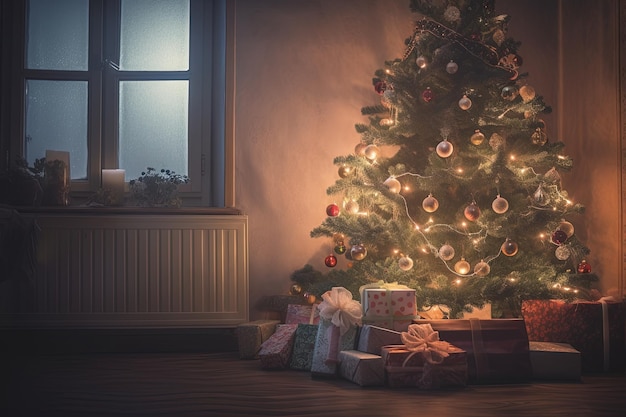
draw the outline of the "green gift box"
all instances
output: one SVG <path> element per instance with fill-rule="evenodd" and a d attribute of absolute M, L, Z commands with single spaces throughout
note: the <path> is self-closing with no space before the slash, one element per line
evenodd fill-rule
<path fill-rule="evenodd" d="M 313 354 L 318 328 L 318 324 L 298 324 L 296 331 L 293 349 L 289 368 L 296 370 L 310 371 L 311 369 Z"/>

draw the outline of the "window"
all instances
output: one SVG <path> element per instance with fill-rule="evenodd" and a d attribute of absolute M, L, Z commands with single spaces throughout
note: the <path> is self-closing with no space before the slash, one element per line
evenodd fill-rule
<path fill-rule="evenodd" d="M 100 187 L 102 169 L 119 168 L 126 170 L 126 181 L 139 176 L 146 167 L 165 168 L 190 176 L 190 183 L 180 186 L 186 205 L 223 206 L 232 205 L 232 199 L 226 196 L 225 187 L 233 178 L 225 173 L 227 147 L 225 142 L 226 126 L 226 0 L 12 0 L 9 7 L 3 2 L 3 21 L 7 10 L 25 25 L 13 24 L 12 37 L 20 39 L 21 51 L 14 48 L 11 58 L 15 66 L 12 72 L 3 71 L 3 90 L 12 80 L 11 111 L 2 109 L 3 152 L 23 156 L 31 164 L 50 150 L 69 151 L 73 194 L 78 195 L 92 193 Z M 2 41 L 3 58 L 8 41 Z"/>

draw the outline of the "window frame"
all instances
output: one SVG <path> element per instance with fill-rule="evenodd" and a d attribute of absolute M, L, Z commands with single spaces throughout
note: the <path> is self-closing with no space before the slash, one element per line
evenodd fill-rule
<path fill-rule="evenodd" d="M 215 207 L 235 207 L 234 148 L 234 93 L 235 33 L 234 22 L 235 0 L 190 0 L 192 24 L 190 28 L 189 153 L 189 174 L 193 181 L 182 186 L 180 195 L 184 206 Z M 28 70 L 25 65 L 26 0 L 2 1 L 3 42 L 0 43 L 2 57 L 10 56 L 11 65 L 0 70 L 2 89 L 10 93 L 0 101 L 0 149 L 3 155 L 0 169 L 10 167 L 16 155 L 24 155 L 25 145 L 24 89 L 26 79 L 85 80 L 89 82 L 88 115 L 88 180 L 72 180 L 71 187 L 73 201 L 82 201 L 100 187 L 102 168 L 117 168 L 118 126 L 117 103 L 118 89 L 106 88 L 108 82 L 142 76 L 108 68 L 105 59 L 110 55 L 112 43 L 119 48 L 119 42 L 102 36 L 104 26 L 112 16 L 111 0 L 89 0 L 89 71 L 56 71 Z M 119 30 L 113 32 L 119 37 Z M 121 2 L 115 1 L 117 8 Z M 103 94 L 113 94 L 112 98 Z M 6 22 L 11 24 L 4 28 Z"/>

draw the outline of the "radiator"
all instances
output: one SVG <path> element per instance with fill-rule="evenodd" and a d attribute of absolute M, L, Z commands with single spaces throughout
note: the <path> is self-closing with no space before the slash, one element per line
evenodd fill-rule
<path fill-rule="evenodd" d="M 248 320 L 248 231 L 247 217 L 242 215 L 96 215 L 35 215 L 37 223 L 41 229 L 38 246 L 38 264 L 34 282 L 19 314 L 13 315 L 12 320 L 22 325 L 39 326 L 95 328 L 190 327 L 231 327 Z"/>

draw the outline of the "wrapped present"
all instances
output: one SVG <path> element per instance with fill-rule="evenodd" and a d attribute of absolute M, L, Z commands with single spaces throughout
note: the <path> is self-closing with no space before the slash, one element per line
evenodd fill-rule
<path fill-rule="evenodd" d="M 401 333 L 390 329 L 366 324 L 364 324 L 361 328 L 359 332 L 357 348 L 358 351 L 365 352 L 377 355 L 380 355 L 381 348 L 386 345 L 394 345 L 401 344 Z"/>
<path fill-rule="evenodd" d="M 403 345 L 389 345 L 382 348 L 381 354 L 386 376 L 386 384 L 392 388 L 409 387 L 416 387 L 422 389 L 437 389 L 445 387 L 466 386 L 468 379 L 468 369 L 467 356 L 465 351 L 445 341 L 439 339 L 438 332 L 434 331 L 429 324 L 412 324 L 402 335 Z"/>
<path fill-rule="evenodd" d="M 381 356 L 355 350 L 346 350 L 340 352 L 340 357 L 339 374 L 346 379 L 351 381 L 361 386 L 380 386 L 384 385 L 385 377 L 384 368 Z"/>
<path fill-rule="evenodd" d="M 298 324 L 280 324 L 276 326 L 276 331 L 262 344 L 258 354 L 261 364 L 261 369 L 283 369 L 288 367 L 290 358 L 292 351 L 295 334 Z"/>
<path fill-rule="evenodd" d="M 316 305 L 310 305 L 288 304 L 285 321 L 286 324 L 297 324 L 301 323 L 306 324 L 319 324 L 319 311 Z"/>
<path fill-rule="evenodd" d="M 296 370 L 310 371 L 311 367 L 314 347 L 319 325 L 313 324 L 298 324 L 296 331 L 289 368 Z"/>
<path fill-rule="evenodd" d="M 534 379 L 565 380 L 570 380 L 579 381 L 581 378 L 581 354 L 570 345 L 565 343 L 543 342 L 529 341 L 530 357 Z"/>
<path fill-rule="evenodd" d="M 342 287 L 334 287 L 322 295 L 322 301 L 318 307 L 320 312 L 320 320 L 314 348 L 311 369 L 312 376 L 319 376 L 332 377 L 337 376 L 338 364 L 340 360 L 339 352 L 345 350 L 353 350 L 355 346 L 358 327 L 361 323 L 361 307 L 359 302 L 354 300 L 350 291 Z"/>
<path fill-rule="evenodd" d="M 559 300 L 527 300 L 522 303 L 522 314 L 526 323 L 529 339 L 535 341 L 557 342 L 569 344 L 581 353 L 582 372 L 624 371 L 626 364 L 625 346 L 626 310 L 626 303 L 607 298 L 596 301 L 587 301 L 567 302 Z"/>
<path fill-rule="evenodd" d="M 236 329 L 236 333 L 238 341 L 238 345 L 239 357 L 242 359 L 254 359 L 258 358 L 258 352 L 262 343 L 268 339 L 275 331 L 276 325 L 281 322 L 278 320 L 258 320 L 239 324 Z"/>
<path fill-rule="evenodd" d="M 528 337 L 523 319 L 496 319 L 482 320 L 473 318 L 471 319 L 415 320 L 415 323 L 430 323 L 433 329 L 439 332 L 441 339 L 445 340 L 467 352 L 469 383 L 510 383 L 529 382 L 532 377 L 532 368 L 530 362 Z"/>
<path fill-rule="evenodd" d="M 387 283 L 380 281 L 376 283 L 364 285 L 360 289 L 361 303 L 363 310 L 363 315 L 362 322 L 365 324 L 370 324 L 398 331 L 403 331 L 407 330 L 412 321 L 417 318 L 417 311 L 415 291 L 404 285 L 400 285 L 396 283 Z"/>

